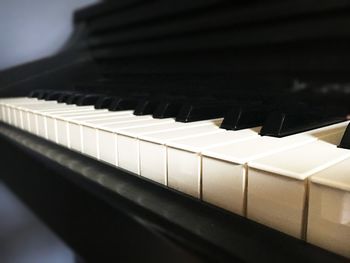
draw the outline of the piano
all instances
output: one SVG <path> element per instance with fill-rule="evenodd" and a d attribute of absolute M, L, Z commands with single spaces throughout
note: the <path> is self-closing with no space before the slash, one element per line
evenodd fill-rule
<path fill-rule="evenodd" d="M 350 130 L 349 122 L 350 2 L 341 0 L 265 1 L 236 2 L 221 0 L 166 1 L 154 0 L 126 0 L 114 2 L 107 1 L 76 11 L 74 15 L 74 32 L 62 51 L 55 55 L 0 72 L 0 112 L 1 178 L 35 213 L 87 262 L 91 261 L 212 262 L 350 262 Z"/>

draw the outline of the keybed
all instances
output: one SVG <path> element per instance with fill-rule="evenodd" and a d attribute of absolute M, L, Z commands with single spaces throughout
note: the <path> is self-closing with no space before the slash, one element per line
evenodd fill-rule
<path fill-rule="evenodd" d="M 224 120 L 223 105 L 213 114 L 203 114 L 209 109 L 217 107 L 215 103 L 204 106 L 198 102 L 194 107 L 186 105 L 187 112 L 176 103 L 175 111 L 181 111 L 181 118 L 175 116 L 173 112 L 160 112 L 165 106 L 146 109 L 145 100 L 142 107 L 133 102 L 134 108 L 123 110 L 109 110 L 112 99 L 101 100 L 101 96 L 90 96 L 85 98 L 80 94 L 74 98 L 67 96 L 65 103 L 34 98 L 9 98 L 0 100 L 0 117 L 3 122 L 110 165 L 127 170 L 140 177 L 162 185 L 283 232 L 348 257 L 350 257 L 350 246 L 344 246 L 344 242 L 349 244 L 350 178 L 348 173 L 350 166 L 350 150 L 342 148 L 338 148 L 349 122 L 344 119 L 331 121 L 321 127 L 307 129 L 295 123 L 297 133 L 289 134 L 294 129 L 278 130 L 277 135 L 261 136 L 265 133 L 273 133 L 271 123 L 265 124 L 249 118 L 244 120 L 245 124 L 264 124 L 241 129 L 232 129 L 243 124 L 237 124 L 238 119 L 233 119 L 235 111 L 229 110 Z M 338 241 L 337 244 L 327 241 L 327 235 Z M 190 108 L 199 115 L 188 117 L 191 112 Z M 138 106 L 138 115 L 133 113 Z M 285 132 L 287 136 L 279 136 Z"/>

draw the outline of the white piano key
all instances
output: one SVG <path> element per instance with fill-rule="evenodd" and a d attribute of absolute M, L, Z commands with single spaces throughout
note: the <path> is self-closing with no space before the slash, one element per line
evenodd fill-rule
<path fill-rule="evenodd" d="M 5 105 L 4 105 L 0 103 L 1 119 L 2 122 L 7 123 L 7 116 L 6 109 Z"/>
<path fill-rule="evenodd" d="M 44 105 L 44 106 L 40 104 L 41 105 L 33 105 L 22 107 L 23 106 L 16 108 L 16 115 L 20 121 L 20 127 L 25 130 L 33 132 L 36 134 L 46 138 L 45 133 L 44 123 L 43 120 L 38 119 L 35 121 L 38 125 L 39 126 L 35 129 L 30 129 L 30 124 L 28 123 L 27 122 L 29 118 L 29 113 L 34 114 L 35 118 L 42 116 L 37 114 L 48 111 L 53 111 L 64 110 L 67 108 L 64 104 L 58 104 Z M 67 107 L 69 108 L 74 108 L 72 107 Z"/>
<path fill-rule="evenodd" d="M 19 102 L 23 102 L 34 101 L 38 100 L 36 98 L 22 97 L 13 97 L 11 98 L 1 98 L 0 100 L 0 104 L 14 103 Z"/>
<path fill-rule="evenodd" d="M 47 118 L 45 115 L 45 123 L 47 131 L 47 136 L 48 140 L 52 141 L 53 142 L 58 143 L 57 132 L 57 126 L 56 121 L 52 118 Z"/>
<path fill-rule="evenodd" d="M 54 142 L 58 143 L 57 125 L 56 120 L 51 116 L 47 114 L 44 117 L 44 121 L 46 126 L 47 132 L 47 139 Z M 54 112 L 51 114 L 56 114 L 65 113 L 68 111 L 62 111 L 58 112 Z"/>
<path fill-rule="evenodd" d="M 56 133 L 55 138 L 56 136 L 57 142 L 57 143 L 63 146 L 70 148 L 69 138 L 68 133 L 68 127 L 66 121 L 59 119 L 55 119 L 54 122 L 54 126 Z"/>
<path fill-rule="evenodd" d="M 40 106 L 46 106 L 57 105 L 57 102 L 53 101 L 35 100 L 28 100 L 30 101 L 25 101 L 9 102 L 5 102 L 4 105 L 6 105 L 10 107 L 20 108 L 25 107 L 33 107 L 37 105 Z"/>
<path fill-rule="evenodd" d="M 68 116 L 70 117 L 65 116 L 64 118 L 70 123 L 78 124 L 81 125 L 88 124 L 91 122 L 100 121 L 104 123 L 105 120 L 113 122 L 114 120 L 118 121 L 120 117 L 128 117 L 133 116 L 132 111 L 121 111 L 113 112 L 109 111 L 97 112 L 100 110 L 96 110 L 96 111 L 90 114 L 83 114 L 79 116 Z"/>
<path fill-rule="evenodd" d="M 81 106 L 79 107 L 75 105 L 68 105 L 64 104 L 59 108 L 49 108 L 40 110 L 39 112 L 45 114 L 49 114 L 62 113 L 67 112 L 65 113 L 75 112 L 79 112 L 95 110 L 94 107 L 95 106 Z"/>
<path fill-rule="evenodd" d="M 28 131 L 34 134 L 38 134 L 38 128 L 36 115 L 32 112 L 28 112 L 28 117 L 29 129 Z"/>
<path fill-rule="evenodd" d="M 72 117 L 66 118 L 70 147 L 76 151 L 83 152 L 84 146 L 84 131 L 90 139 L 90 133 L 86 131 L 85 127 L 88 126 L 88 120 L 94 121 L 95 120 L 103 119 L 109 116 L 113 116 L 113 122 L 118 122 L 118 119 L 131 116 L 131 111 L 126 111 L 110 112 L 106 111 L 106 112 L 98 114 L 92 114 Z M 97 138 L 96 135 L 92 138 Z M 85 146 L 88 148 L 90 146 Z M 87 138 L 86 142 L 89 139 Z M 80 140 L 77 139 L 80 138 Z"/>
<path fill-rule="evenodd" d="M 57 128 L 53 130 L 60 133 L 64 130 L 69 131 L 68 123 L 71 122 L 78 123 L 79 120 L 84 121 L 84 119 L 90 119 L 107 118 L 107 116 L 111 116 L 111 118 L 115 116 L 122 115 L 130 114 L 131 111 L 127 111 L 111 112 L 105 109 L 101 109 L 97 110 L 93 108 L 86 110 L 80 110 L 78 106 L 76 111 L 53 113 L 46 114 L 46 120 L 48 129 Z M 57 136 L 57 142 L 63 145 L 67 146 L 68 141 L 65 135 L 61 136 Z"/>
<path fill-rule="evenodd" d="M 6 115 L 7 123 L 11 125 L 12 125 L 12 124 L 14 120 L 10 117 L 12 116 L 11 111 L 12 107 L 11 107 L 7 105 L 5 105 Z"/>
<path fill-rule="evenodd" d="M 20 109 L 46 109 L 55 108 L 66 107 L 67 105 L 59 103 L 52 101 L 35 101 L 37 102 L 27 103 L 15 104 L 11 104 L 12 107 Z"/>
<path fill-rule="evenodd" d="M 45 117 L 47 130 L 54 131 L 54 133 L 50 133 L 50 139 L 55 140 L 59 144 L 66 147 L 70 148 L 70 146 L 68 124 L 67 120 L 70 118 L 73 119 L 76 117 L 87 116 L 96 116 L 97 113 L 94 108 L 90 108 L 92 109 L 85 110 L 81 110 L 77 109 L 77 111 L 56 113 L 47 113 Z M 102 110 L 98 112 L 98 114 L 107 112 L 107 110 Z"/>
<path fill-rule="evenodd" d="M 7 113 L 7 109 L 6 105 L 2 105 L 2 113 L 3 111 L 2 116 L 2 120 L 4 123 L 8 123 L 9 122 Z"/>
<path fill-rule="evenodd" d="M 3 105 L 3 121 L 8 124 L 10 124 L 10 118 L 8 108 L 6 105 Z"/>
<path fill-rule="evenodd" d="M 46 139 L 48 139 L 48 133 L 47 120 L 46 116 L 49 114 L 62 113 L 69 113 L 74 108 L 69 108 L 69 111 L 67 111 L 68 109 L 61 106 L 62 107 L 52 108 L 48 109 L 50 110 L 45 109 L 35 110 L 33 111 L 32 109 L 32 113 L 35 115 L 37 126 L 37 135 Z M 89 108 L 85 109 L 80 109 L 80 112 L 84 112 L 87 110 L 89 110 Z"/>
<path fill-rule="evenodd" d="M 1 99 L 0 102 L 0 121 L 5 122 L 5 108 L 3 104 L 1 103 Z"/>
<path fill-rule="evenodd" d="M 76 108 L 75 110 L 71 109 L 49 112 L 45 112 L 43 113 L 44 117 L 44 121 L 46 124 L 48 136 L 49 141 L 50 140 L 58 143 L 57 131 L 57 127 L 56 118 L 67 115 L 71 117 L 71 113 L 77 114 L 82 113 L 89 112 L 93 112 L 93 108 L 80 108 L 77 110 Z"/>
<path fill-rule="evenodd" d="M 18 122 L 19 120 L 18 126 L 22 126 L 22 128 L 33 133 L 38 134 L 39 130 L 36 126 L 37 121 L 36 121 L 32 123 L 27 123 L 28 120 L 33 118 L 30 116 L 30 112 L 31 113 L 35 115 L 38 111 L 39 112 L 50 110 L 54 110 L 63 109 L 70 107 L 64 104 L 59 104 L 55 102 L 49 101 L 38 101 L 38 100 L 34 102 L 36 103 L 31 103 L 23 104 L 23 103 L 10 106 L 16 111 L 15 115 L 16 115 Z M 43 131 L 43 129 L 40 130 Z"/>
<path fill-rule="evenodd" d="M 54 101 L 45 101 L 38 100 L 34 101 L 25 103 L 15 103 L 7 104 L 9 107 L 21 109 L 30 108 L 43 108 L 58 107 L 62 105 Z"/>
<path fill-rule="evenodd" d="M 93 125 L 97 127 L 108 127 L 112 126 L 118 122 L 120 117 L 116 118 L 117 117 L 112 117 L 110 118 L 105 118 L 93 120 L 89 120 L 89 121 L 84 123 L 83 125 Z M 129 118 L 128 121 L 132 122 L 137 121 L 141 121 L 153 119 L 152 115 L 150 115 L 136 116 L 132 114 L 130 115 L 123 115 L 123 117 L 125 117 Z"/>
<path fill-rule="evenodd" d="M 206 149 L 216 146 L 237 142 L 243 141 L 259 137 L 258 133 L 261 127 L 258 128 L 241 130 L 237 131 L 228 131 L 221 129 L 221 132 L 184 139 L 171 141 L 167 143 L 167 162 L 168 180 L 174 189 L 199 198 L 201 197 L 201 184 L 202 180 L 201 175 L 202 174 L 201 167 L 201 152 Z"/>
<path fill-rule="evenodd" d="M 99 159 L 98 133 L 95 127 L 97 127 L 99 123 L 124 123 L 136 121 L 134 116 L 128 114 L 124 114 L 124 115 L 115 116 L 112 118 L 93 119 L 84 121 L 85 122 L 78 124 L 81 128 L 81 132 L 82 142 L 81 149 L 82 153 L 88 155 L 97 159 Z M 69 124 L 72 125 L 77 125 L 75 124 Z"/>
<path fill-rule="evenodd" d="M 16 108 L 22 111 L 28 111 L 37 113 L 55 111 L 63 111 L 67 109 L 73 110 L 78 108 L 74 105 L 68 105 L 61 103 L 57 103 L 53 104 L 47 104 L 41 105 L 43 104 L 30 105 L 18 107 Z"/>
<path fill-rule="evenodd" d="M 114 119 L 108 119 L 89 121 L 88 123 L 82 124 L 82 133 L 83 141 L 82 152 L 86 154 L 95 158 L 100 159 L 100 155 L 102 154 L 102 160 L 107 161 L 104 158 L 108 159 L 108 164 L 111 158 L 107 156 L 111 154 L 108 146 L 108 142 L 105 143 L 104 138 L 102 138 L 101 143 L 104 145 L 99 145 L 98 130 L 94 127 L 98 127 L 101 124 L 129 123 L 137 121 L 151 119 L 151 116 L 143 116 L 135 121 L 135 117 L 130 115 L 124 115 L 117 117 L 112 118 Z M 116 156 L 112 156 L 113 160 L 115 160 Z M 112 163 L 115 164 L 115 162 Z"/>
<path fill-rule="evenodd" d="M 76 111 L 60 113 L 55 113 L 47 114 L 46 117 L 46 121 L 47 129 L 52 131 L 53 129 L 54 133 L 50 135 L 50 138 L 55 139 L 57 143 L 63 146 L 70 148 L 68 129 L 68 124 L 66 120 L 65 121 L 65 117 L 69 117 L 80 116 L 83 114 L 89 114 L 94 112 L 94 109 L 84 110 L 82 111 L 78 109 Z"/>
<path fill-rule="evenodd" d="M 11 124 L 15 127 L 17 127 L 19 124 L 19 119 L 17 122 L 17 118 L 16 113 L 14 108 L 10 108 L 9 111 L 10 109 L 10 114 Z"/>
<path fill-rule="evenodd" d="M 69 120 L 75 119 L 73 118 L 63 118 L 59 121 L 64 122 L 65 129 L 67 133 L 67 137 L 68 145 L 69 148 L 77 151 L 80 152 L 82 151 L 82 146 L 83 142 L 82 137 L 82 130 L 80 125 L 75 123 L 70 123 Z M 96 117 L 96 113 L 92 113 L 91 115 Z M 57 124 L 59 120 L 57 118 Z M 78 115 L 73 115 L 76 116 Z"/>
<path fill-rule="evenodd" d="M 112 165 L 117 166 L 118 166 L 118 163 L 116 134 L 103 130 L 99 130 L 96 137 L 98 148 L 98 158 L 99 160 Z"/>
<path fill-rule="evenodd" d="M 82 153 L 94 158 L 99 159 L 98 142 L 98 138 L 97 133 L 93 128 L 91 132 L 90 129 L 85 129 L 84 130 L 83 130 L 82 126 L 81 129 L 82 142 L 81 149 Z M 111 143 L 113 144 L 113 140 Z"/>
<path fill-rule="evenodd" d="M 92 106 L 86 106 L 80 107 L 74 106 L 76 107 L 67 107 L 56 109 L 44 109 L 30 110 L 38 114 L 42 114 L 46 116 L 61 118 L 65 117 L 66 118 L 73 117 L 71 118 L 77 117 L 92 116 L 107 112 L 107 110 L 97 110 Z"/>
<path fill-rule="evenodd" d="M 17 118 L 15 110 L 15 105 L 19 104 L 24 103 L 24 102 L 23 98 L 14 98 L 12 99 L 3 99 L 1 102 L 3 110 L 3 114 L 4 122 L 5 122 L 14 126 L 17 127 L 19 126 L 19 122 L 17 122 Z M 39 101 L 32 101 L 30 102 L 26 101 L 27 105 L 29 103 L 36 103 Z"/>
<path fill-rule="evenodd" d="M 208 121 L 201 121 L 189 123 L 185 123 L 177 122 L 173 119 L 169 119 L 169 122 L 165 123 L 161 123 L 156 125 L 148 126 L 133 128 L 125 129 L 118 131 L 118 141 L 120 141 L 128 151 L 129 156 L 134 156 L 134 159 L 129 161 L 133 161 L 134 163 L 133 167 L 139 166 L 140 159 L 139 154 L 139 137 L 149 134 L 158 132 L 171 131 L 179 129 L 204 125 L 208 124 Z"/>
<path fill-rule="evenodd" d="M 3 98 L 5 99 L 1 99 L 0 102 L 1 105 L 13 105 L 20 103 L 28 103 L 30 101 L 32 103 L 36 103 L 34 102 L 39 100 L 23 100 L 28 98 Z"/>
<path fill-rule="evenodd" d="M 0 103 L 0 121 L 3 121 L 3 114 L 4 116 L 3 111 L 3 107 Z"/>
<path fill-rule="evenodd" d="M 9 124 L 10 120 L 9 119 L 8 110 L 8 106 L 4 104 L 2 106 L 2 112 L 3 112 L 2 114 L 2 118 L 3 122 Z"/>
<path fill-rule="evenodd" d="M 350 171 L 350 160 L 349 158 L 313 175 L 310 182 L 307 233 L 307 241 L 315 245 L 331 251 L 346 257 L 350 259 Z"/>
<path fill-rule="evenodd" d="M 1 121 L 5 123 L 8 123 L 7 113 L 5 105 L 1 105 Z"/>
<path fill-rule="evenodd" d="M 76 124 L 72 124 L 74 125 L 69 125 L 68 124 L 67 129 L 69 144 L 69 148 L 77 151 L 80 152 L 82 151 L 82 147 L 83 141 L 81 134 L 82 134 L 81 126 Z"/>
<path fill-rule="evenodd" d="M 187 123 L 180 122 L 176 122 L 175 119 L 169 119 L 173 121 L 155 126 L 148 126 L 132 128 L 128 129 L 124 129 L 119 132 L 120 135 L 123 135 L 135 138 L 135 139 L 140 137 L 138 136 L 141 136 L 157 132 L 181 129 L 189 127 L 194 127 L 204 125 L 208 125 L 208 121 L 211 122 L 216 120 L 209 120 L 199 121 Z M 222 119 L 217 119 L 218 121 Z"/>
<path fill-rule="evenodd" d="M 47 138 L 47 130 L 45 122 L 43 116 L 34 111 L 28 111 L 27 113 L 29 117 L 29 120 L 31 127 L 30 131 L 36 135 L 40 136 L 41 137 Z M 22 116 L 25 115 L 22 110 Z"/>
<path fill-rule="evenodd" d="M 62 113 L 56 114 L 48 114 L 48 115 L 59 118 L 63 118 L 67 119 L 72 118 L 80 118 L 88 116 L 96 116 L 107 113 L 109 111 L 104 109 L 97 110 L 93 108 L 86 110 L 80 110 L 80 106 L 79 109 L 77 106 L 77 110 L 76 110 L 69 112 Z"/>
<path fill-rule="evenodd" d="M 12 116 L 12 107 L 8 106 L 5 106 L 6 109 L 7 121 L 8 124 L 13 125 L 14 121 L 13 117 Z"/>
<path fill-rule="evenodd" d="M 19 109 L 15 109 L 15 113 L 16 117 L 17 125 L 18 128 L 23 129 L 24 125 L 23 124 L 23 118 L 22 113 Z"/>
<path fill-rule="evenodd" d="M 57 142 L 57 134 L 56 132 L 57 128 L 56 124 L 55 119 L 51 117 L 52 115 L 69 113 L 77 111 L 73 109 L 75 108 L 69 108 L 67 109 L 55 110 L 41 111 L 36 115 L 38 120 L 38 125 L 41 125 L 45 127 L 46 137 L 49 141 Z M 80 107 L 79 112 L 91 111 L 90 110 L 90 108 L 86 107 L 88 108 L 81 109 Z"/>
<path fill-rule="evenodd" d="M 148 120 L 153 118 L 149 115 L 143 116 L 138 116 L 136 119 L 133 114 L 132 116 L 107 119 L 91 121 L 83 125 L 83 151 L 87 154 L 109 164 L 117 165 L 117 156 L 116 151 L 117 147 L 116 143 L 116 134 L 109 131 L 108 132 L 101 129 L 100 130 L 95 127 L 106 125 L 114 125 L 117 123 L 130 123 L 137 122 L 141 120 Z M 91 138 L 96 138 L 96 140 L 87 140 L 88 136 Z"/>
<path fill-rule="evenodd" d="M 34 133 L 37 131 L 35 121 L 36 118 L 34 112 L 28 111 L 20 110 L 20 114 L 22 119 L 22 123 L 23 129 L 29 132 Z"/>
<path fill-rule="evenodd" d="M 48 130 L 46 116 L 48 113 L 57 112 L 62 112 L 60 109 L 62 110 L 62 106 L 58 108 L 50 108 L 50 110 L 46 111 L 48 110 L 43 109 L 31 111 L 35 116 L 37 125 L 37 135 L 46 139 L 48 139 Z M 63 112 L 68 112 L 65 110 L 64 110 Z"/>
<path fill-rule="evenodd" d="M 11 104 L 28 103 L 33 103 L 42 101 L 44 100 L 38 100 L 37 98 L 23 97 L 15 97 L 11 98 L 3 98 L 0 100 L 0 104 Z"/>
<path fill-rule="evenodd" d="M 76 120 L 80 120 L 82 121 L 92 119 L 94 116 L 96 119 L 101 118 L 105 118 L 129 114 L 127 115 L 132 115 L 133 111 L 129 110 L 121 111 L 110 111 L 106 109 L 95 109 L 94 113 L 85 115 L 78 116 L 72 117 L 69 118 L 73 118 Z"/>
<path fill-rule="evenodd" d="M 70 144 L 69 135 L 68 124 L 67 120 L 64 119 L 65 116 L 64 115 L 57 118 L 55 118 L 47 117 L 48 129 L 54 128 L 55 132 L 54 138 L 56 138 L 58 144 L 69 148 L 71 147 Z M 73 137 L 76 135 L 72 136 Z"/>
<path fill-rule="evenodd" d="M 37 116 L 39 115 L 36 116 L 37 120 L 37 126 L 38 124 L 37 129 L 38 133 L 37 135 L 46 139 L 48 138 L 46 123 L 44 117 L 45 116 Z"/>
<path fill-rule="evenodd" d="M 29 107 L 22 108 L 30 110 L 37 112 L 43 113 L 58 112 L 62 111 L 62 112 L 66 111 L 68 112 L 70 111 L 75 112 L 73 111 L 81 112 L 87 110 L 93 111 L 94 109 L 95 111 L 94 106 L 83 106 L 69 105 L 62 103 L 57 103 L 59 104 L 51 105 L 47 105 L 43 106 L 37 105 L 33 105 Z"/>
<path fill-rule="evenodd" d="M 8 102 L 3 102 L 4 111 L 6 112 L 6 122 L 14 126 L 18 126 L 19 123 L 17 123 L 17 118 L 15 110 L 17 106 L 17 105 L 21 105 L 21 103 L 17 103 L 10 100 L 6 101 Z M 29 104 L 35 103 L 38 103 L 38 101 L 34 101 Z M 28 101 L 27 104 L 23 104 L 25 105 L 29 105 Z"/>
<path fill-rule="evenodd" d="M 149 119 L 136 121 L 132 121 L 121 123 L 117 123 L 104 125 L 100 124 L 97 128 L 99 148 L 99 155 L 100 160 L 110 163 L 111 160 L 115 161 L 115 165 L 119 166 L 137 174 L 138 172 L 134 167 L 130 165 L 127 157 L 130 153 L 128 148 L 125 148 L 123 142 L 119 147 L 119 141 L 116 139 L 117 133 L 124 129 L 139 128 L 150 126 L 156 126 L 160 124 L 168 123 L 174 121 L 171 119 L 154 119 L 153 118 Z M 112 150 L 111 147 L 104 147 L 109 143 L 105 140 L 109 140 L 112 139 L 117 141 L 116 147 Z M 134 116 L 135 119 L 139 119 L 147 116 Z M 120 157 L 122 158 L 120 163 Z M 130 169 L 126 168 L 130 166 Z"/>
<path fill-rule="evenodd" d="M 7 106 L 6 108 L 7 120 L 8 124 L 12 125 L 13 121 L 11 118 L 11 107 Z"/>
<path fill-rule="evenodd" d="M 276 153 L 278 153 L 310 143 L 326 135 L 333 134 L 345 129 L 348 122 L 337 124 L 306 132 L 281 138 L 263 136 L 256 139 L 214 147 L 202 151 L 202 200 L 222 208 L 243 216 L 246 214 L 246 203 L 245 201 L 247 181 L 247 163 L 256 159 Z M 224 193 L 222 196 L 217 193 Z"/>
<path fill-rule="evenodd" d="M 248 174 L 247 209 L 247 217 L 253 220 L 298 238 L 304 238 L 306 226 L 307 192 L 307 178 L 313 174 L 350 157 L 350 151 L 343 149 L 337 147 L 344 132 L 340 132 L 329 137 L 324 137 L 317 141 L 306 145 L 266 157 L 248 162 L 249 169 Z"/>
<path fill-rule="evenodd" d="M 188 126 L 188 128 L 179 129 L 148 134 L 139 136 L 139 162 L 136 162 L 138 155 L 134 155 L 133 158 L 127 161 L 133 160 L 134 169 L 138 170 L 140 172 L 141 176 L 161 184 L 167 185 L 176 189 L 175 181 L 168 180 L 167 169 L 167 153 L 166 146 L 170 141 L 183 138 L 194 137 L 204 134 L 216 133 L 220 131 L 219 126 L 223 119 L 217 119 L 215 120 L 208 120 L 206 124 L 197 126 L 193 123 L 184 124 L 184 126 Z M 118 135 L 118 148 L 119 146 L 120 138 L 123 138 Z"/>
<path fill-rule="evenodd" d="M 133 113 L 134 112 L 130 110 L 127 110 L 123 111 L 107 111 L 99 113 L 94 115 L 90 114 L 86 116 L 81 116 L 73 119 L 76 121 L 83 124 L 83 123 L 91 121 L 100 120 L 112 119 L 116 117 L 122 116 L 134 116 Z M 100 110 L 95 110 L 98 111 Z"/>
<path fill-rule="evenodd" d="M 23 130 L 28 131 L 29 133 L 30 129 L 29 118 L 29 113 L 27 112 L 21 112 L 22 122 Z"/>

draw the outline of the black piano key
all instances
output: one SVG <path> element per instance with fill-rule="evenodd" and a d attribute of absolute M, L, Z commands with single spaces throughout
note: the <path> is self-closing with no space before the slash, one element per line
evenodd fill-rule
<path fill-rule="evenodd" d="M 87 94 L 87 95 L 80 97 L 79 98 L 76 102 L 75 104 L 78 106 L 82 106 L 95 105 L 97 102 L 103 95 L 99 94 Z"/>
<path fill-rule="evenodd" d="M 255 127 L 260 126 L 263 124 L 271 110 L 270 108 L 265 105 L 261 104 L 257 104 L 253 105 L 245 105 L 237 106 L 230 110 L 226 113 L 223 121 L 220 127 L 227 130 L 236 130 Z"/>
<path fill-rule="evenodd" d="M 41 90 L 38 94 L 37 98 L 40 100 L 44 100 L 48 95 L 49 97 L 49 94 L 53 91 L 49 90 Z"/>
<path fill-rule="evenodd" d="M 46 96 L 45 100 L 48 101 L 52 101 L 56 100 L 57 101 L 62 95 L 63 94 L 65 93 L 61 91 L 55 91 L 50 93 L 49 92 L 48 96 Z"/>
<path fill-rule="evenodd" d="M 96 110 L 97 109 L 108 109 L 111 105 L 113 101 L 115 98 L 111 96 L 101 96 L 96 102 L 94 106 Z"/>
<path fill-rule="evenodd" d="M 282 137 L 295 134 L 309 130 L 318 128 L 337 123 L 346 120 L 346 115 L 342 110 L 335 107 L 319 107 L 307 108 L 307 106 L 301 106 L 306 108 L 303 109 L 299 108 L 292 112 L 291 109 L 284 111 L 279 110 L 274 112 L 270 114 L 264 123 L 262 128 L 259 135 L 264 135 L 276 137 Z"/>
<path fill-rule="evenodd" d="M 138 116 L 145 115 L 153 114 L 156 109 L 161 102 L 160 100 L 156 99 L 152 99 L 146 98 L 148 99 L 144 99 L 139 102 L 136 107 L 133 114 Z"/>
<path fill-rule="evenodd" d="M 35 90 L 31 91 L 28 95 L 28 97 L 33 98 L 38 98 L 40 94 L 42 91 L 43 90 Z"/>
<path fill-rule="evenodd" d="M 179 113 L 182 107 L 185 103 L 186 102 L 185 98 L 168 98 L 170 99 L 165 99 L 159 103 L 157 107 L 153 113 L 153 118 L 159 118 L 157 119 L 176 117 Z"/>
<path fill-rule="evenodd" d="M 57 102 L 60 103 L 66 103 L 69 98 L 69 97 L 73 95 L 73 92 L 64 92 L 57 98 Z"/>
<path fill-rule="evenodd" d="M 83 97 L 85 96 L 85 94 L 79 93 L 74 93 L 68 97 L 66 101 L 66 104 L 70 105 L 75 104 Z"/>
<path fill-rule="evenodd" d="M 350 149 L 350 124 L 349 124 L 346 129 L 344 133 L 340 143 L 338 147 L 348 149 Z"/>
<path fill-rule="evenodd" d="M 212 119 L 216 118 L 223 117 L 229 108 L 229 103 L 217 101 L 209 101 L 203 100 L 205 101 L 201 101 L 192 103 L 187 103 L 183 106 L 182 107 L 179 113 L 176 117 L 176 121 L 181 122 L 190 122 L 203 120 Z"/>
<path fill-rule="evenodd" d="M 45 90 L 41 89 L 39 90 L 35 90 L 30 92 L 28 96 L 29 97 L 34 98 L 38 98 L 36 99 L 42 100 L 46 99 L 49 95 L 53 93 L 55 91 L 49 90 Z"/>
<path fill-rule="evenodd" d="M 108 108 L 109 111 L 117 111 L 128 110 L 132 110 L 136 109 L 138 104 L 139 104 L 142 99 L 142 97 L 136 96 L 121 96 L 119 97 L 114 97 L 113 101 L 112 102 Z"/>

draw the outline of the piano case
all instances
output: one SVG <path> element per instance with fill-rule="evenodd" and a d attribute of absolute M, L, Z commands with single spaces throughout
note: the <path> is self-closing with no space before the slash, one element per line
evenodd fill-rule
<path fill-rule="evenodd" d="M 343 87 L 349 80 L 350 58 L 349 45 L 350 27 L 349 2 L 340 0 L 266 1 L 235 2 L 219 0 L 167 1 L 124 0 L 115 2 L 108 1 L 77 11 L 74 16 L 75 32 L 64 48 L 56 55 L 0 72 L 0 97 L 24 96 L 34 89 L 70 90 L 75 89 L 98 92 L 118 90 L 142 89 L 165 93 L 180 87 L 193 91 L 193 96 L 220 91 L 274 99 L 290 91 L 307 87 L 319 88 L 337 85 Z M 132 175 L 121 169 L 111 167 L 4 124 L 0 124 L 1 166 L 1 179 L 55 232 L 87 262 L 105 261 L 196 262 L 216 261 L 225 262 L 346 262 L 346 259 L 241 217 L 224 211 Z"/>

